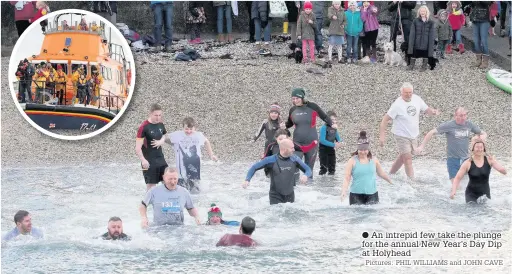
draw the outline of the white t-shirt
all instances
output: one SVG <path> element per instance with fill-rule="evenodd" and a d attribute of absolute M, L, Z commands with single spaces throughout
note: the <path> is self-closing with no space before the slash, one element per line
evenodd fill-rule
<path fill-rule="evenodd" d="M 170 140 L 174 147 L 176 158 L 176 165 L 180 172 L 181 177 L 187 179 L 200 180 L 200 167 L 201 149 L 204 144 L 206 139 L 202 132 L 195 132 L 190 135 L 186 135 L 184 131 L 177 131 L 169 134 Z"/>
<path fill-rule="evenodd" d="M 387 113 L 393 120 L 393 123 L 391 132 L 396 135 L 412 139 L 416 139 L 419 134 L 419 119 L 420 111 L 425 111 L 429 108 L 424 101 L 417 95 L 413 94 L 410 102 L 407 102 L 402 99 L 402 97 L 397 98 L 390 108 Z"/>

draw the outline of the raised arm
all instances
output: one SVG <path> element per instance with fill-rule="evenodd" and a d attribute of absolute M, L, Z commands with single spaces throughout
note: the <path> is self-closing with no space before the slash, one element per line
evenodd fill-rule
<path fill-rule="evenodd" d="M 391 180 L 388 175 L 383 169 L 380 163 L 381 162 L 376 159 L 374 159 L 376 166 L 377 173 L 379 177 L 380 177 L 386 181 L 390 184 L 392 184 Z"/>

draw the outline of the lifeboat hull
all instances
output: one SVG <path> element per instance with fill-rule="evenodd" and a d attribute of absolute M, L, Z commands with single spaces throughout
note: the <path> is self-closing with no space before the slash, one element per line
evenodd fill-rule
<path fill-rule="evenodd" d="M 48 130 L 56 130 L 61 129 L 70 130 L 93 131 L 98 130 L 113 120 L 116 114 L 105 110 L 95 108 L 75 106 L 56 105 L 58 106 L 35 104 L 27 103 L 25 106 L 25 112 L 29 118 L 42 128 Z"/>

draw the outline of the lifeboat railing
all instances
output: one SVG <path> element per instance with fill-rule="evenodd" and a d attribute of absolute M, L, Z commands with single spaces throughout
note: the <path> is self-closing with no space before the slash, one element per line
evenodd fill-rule
<path fill-rule="evenodd" d="M 97 34 L 101 36 L 103 38 L 105 38 L 105 31 L 103 27 L 98 26 L 97 30 L 92 30 L 92 22 L 87 25 L 88 29 L 87 30 L 83 30 L 79 29 L 80 24 L 76 21 L 75 20 L 74 25 L 68 25 L 69 29 L 65 29 L 64 26 L 60 25 L 62 29 L 59 29 L 59 25 L 53 24 L 54 23 L 49 23 L 45 33 L 48 34 L 61 32 L 84 33 Z"/>
<path fill-rule="evenodd" d="M 29 80 L 20 80 L 13 83 L 17 89 L 17 96 L 18 102 L 21 102 L 21 92 L 26 92 L 26 89 L 22 88 L 24 84 L 28 85 L 29 94 L 25 95 L 26 102 L 38 104 L 44 104 L 48 102 L 52 102 L 56 105 L 66 105 L 67 99 L 66 89 L 62 92 L 56 90 L 56 85 L 66 85 L 66 83 L 59 84 L 57 83 L 49 83 L 45 81 Z M 125 103 L 124 99 L 103 88 L 99 90 L 106 94 L 101 94 L 97 96 L 92 95 L 89 102 L 94 101 L 98 102 L 97 107 L 98 109 L 103 108 L 108 109 L 109 112 L 114 112 L 114 110 L 117 114 Z M 75 94 L 71 101 L 74 102 L 77 98 L 78 94 Z M 34 84 L 36 89 L 35 93 L 32 92 L 32 84 Z M 85 101 L 84 106 L 93 105 L 91 103 L 87 104 Z"/>

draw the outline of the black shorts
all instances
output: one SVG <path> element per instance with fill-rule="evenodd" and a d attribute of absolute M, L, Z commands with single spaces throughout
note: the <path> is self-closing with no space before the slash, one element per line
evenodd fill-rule
<path fill-rule="evenodd" d="M 349 198 L 349 204 L 352 205 L 360 205 L 371 204 L 375 204 L 379 203 L 379 201 L 378 192 L 377 192 L 373 194 L 362 194 L 350 193 Z"/>
<path fill-rule="evenodd" d="M 163 180 L 162 176 L 163 176 L 165 169 L 169 166 L 166 164 L 162 166 L 158 166 L 152 165 L 150 163 L 150 166 L 148 170 L 142 170 L 146 185 L 147 184 L 157 184 Z"/>
<path fill-rule="evenodd" d="M 283 195 L 277 192 L 271 190 L 269 193 L 269 195 L 270 205 L 282 203 L 286 203 L 288 202 L 293 203 L 295 198 L 294 192 L 288 195 Z"/>

